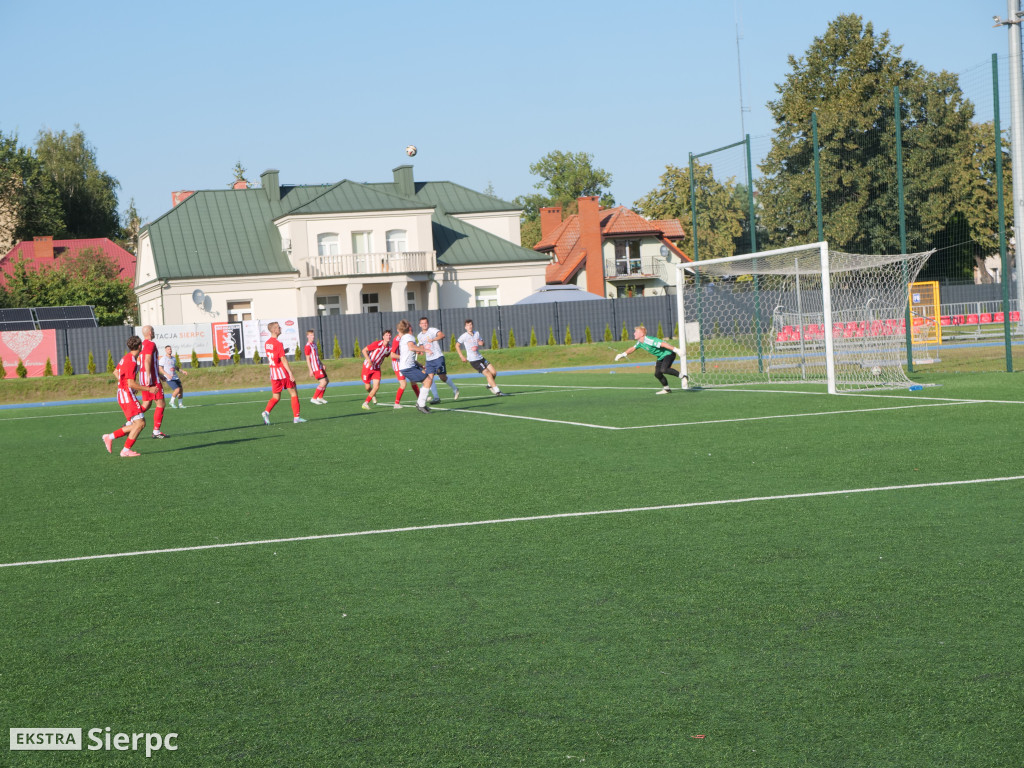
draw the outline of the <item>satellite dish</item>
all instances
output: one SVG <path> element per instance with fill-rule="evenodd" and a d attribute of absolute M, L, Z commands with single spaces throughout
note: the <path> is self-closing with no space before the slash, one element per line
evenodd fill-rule
<path fill-rule="evenodd" d="M 660 248 L 660 254 L 663 258 L 667 258 L 671 252 L 667 246 L 663 244 Z"/>
<path fill-rule="evenodd" d="M 192 296 L 193 301 L 197 306 L 202 307 L 204 304 L 204 299 L 206 299 L 205 293 L 201 289 L 197 289 L 193 291 Z"/>
<path fill-rule="evenodd" d="M 211 297 L 204 295 L 202 299 L 202 309 L 207 312 L 211 312 L 212 308 L 212 301 Z"/>

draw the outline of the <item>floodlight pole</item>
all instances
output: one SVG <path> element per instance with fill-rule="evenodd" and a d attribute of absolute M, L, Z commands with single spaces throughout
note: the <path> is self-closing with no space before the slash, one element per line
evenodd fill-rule
<path fill-rule="evenodd" d="M 1008 28 L 1011 117 L 1011 152 L 1013 195 L 1012 203 L 1014 220 L 1015 268 L 1017 287 L 1017 312 L 1024 312 L 1024 272 L 1022 268 L 1024 245 L 1024 73 L 1022 69 L 1022 49 L 1020 0 L 1007 0 L 1007 19 L 997 21 L 997 26 L 1002 25 Z M 1024 323 L 1018 322 L 1018 330 L 1024 329 Z"/>

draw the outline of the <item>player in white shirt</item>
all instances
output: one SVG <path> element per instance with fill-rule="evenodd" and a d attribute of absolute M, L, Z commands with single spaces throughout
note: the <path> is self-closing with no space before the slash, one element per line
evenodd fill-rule
<path fill-rule="evenodd" d="M 440 341 L 445 338 L 445 334 L 437 328 L 430 326 L 428 317 L 420 317 L 419 324 L 421 330 L 417 338 L 418 343 L 425 350 L 425 372 L 439 377 L 441 381 L 448 384 L 452 391 L 454 400 L 459 400 L 459 389 L 448 379 L 443 351 L 441 349 Z"/>
<path fill-rule="evenodd" d="M 162 378 L 167 381 L 172 393 L 170 400 L 170 406 L 173 408 L 185 408 L 183 401 L 184 397 L 183 388 L 171 346 L 165 346 L 164 355 L 159 358 L 159 372 Z M 188 374 L 187 370 L 181 369 L 180 373 Z"/>
<path fill-rule="evenodd" d="M 415 337 L 411 333 L 412 325 L 404 319 L 397 324 L 397 331 L 400 335 L 399 342 L 399 369 L 404 379 L 420 386 L 416 408 L 423 413 L 431 413 L 425 401 L 429 395 L 429 388 L 434 375 L 425 371 L 424 367 L 419 365 L 416 359 L 418 353 L 427 353 L 427 348 L 417 345 Z"/>
<path fill-rule="evenodd" d="M 464 325 L 465 331 L 455 342 L 456 350 L 463 362 L 468 362 L 471 366 L 485 377 L 489 389 L 496 397 L 505 395 L 495 383 L 496 371 L 493 365 L 483 357 L 479 350 L 483 348 L 484 344 L 479 332 L 475 331 L 472 319 L 467 319 Z"/>

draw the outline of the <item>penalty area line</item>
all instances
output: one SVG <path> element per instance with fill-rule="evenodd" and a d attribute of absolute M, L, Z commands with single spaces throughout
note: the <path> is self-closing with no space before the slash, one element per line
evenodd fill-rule
<path fill-rule="evenodd" d="M 560 513 L 519 517 L 437 524 L 337 533 L 172 548 L 4 563 L 0 563 L 0 568 L 67 563 L 231 548 L 358 537 L 376 535 L 419 532 L 479 526 L 529 522 L 642 512 L 709 507 L 757 502 L 767 502 L 884 492 L 938 488 L 1022 481 L 1024 475 L 872 487 L 701 501 L 615 509 Z"/>

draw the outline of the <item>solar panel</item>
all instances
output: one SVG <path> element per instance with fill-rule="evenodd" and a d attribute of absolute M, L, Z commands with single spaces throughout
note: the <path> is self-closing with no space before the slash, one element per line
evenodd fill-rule
<path fill-rule="evenodd" d="M 88 305 L 77 305 L 75 306 L 43 307 L 37 307 L 33 310 L 39 322 L 39 329 L 55 329 L 86 328 L 99 327 L 93 311 L 93 307 Z"/>
<path fill-rule="evenodd" d="M 0 331 L 16 331 L 35 330 L 36 327 L 31 308 L 8 308 L 6 309 L 0 309 Z"/>
<path fill-rule="evenodd" d="M 4 309 L 0 309 L 0 322 L 33 322 L 32 310 L 28 308 L 8 308 Z"/>
<path fill-rule="evenodd" d="M 37 307 L 33 310 L 40 321 L 47 320 L 90 320 L 95 321 L 95 317 L 92 306 L 86 305 L 77 305 L 73 306 L 43 307 Z"/>

